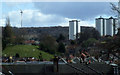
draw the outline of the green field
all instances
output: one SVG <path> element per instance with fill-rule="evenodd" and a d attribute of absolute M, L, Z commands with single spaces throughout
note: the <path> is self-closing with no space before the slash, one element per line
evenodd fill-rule
<path fill-rule="evenodd" d="M 16 45 L 14 46 L 9 46 L 6 48 L 5 49 L 4 51 L 3 49 L 2 55 L 5 56 L 15 56 L 16 52 L 17 53 L 21 56 L 19 57 L 34 57 L 38 58 L 41 52 L 43 59 L 49 60 L 54 57 L 53 56 L 53 55 L 50 54 L 43 51 L 37 49 L 38 47 L 39 46 L 27 45 Z"/>

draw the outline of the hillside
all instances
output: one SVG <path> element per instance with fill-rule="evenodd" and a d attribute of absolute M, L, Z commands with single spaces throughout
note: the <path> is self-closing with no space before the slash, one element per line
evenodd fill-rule
<path fill-rule="evenodd" d="M 14 56 L 15 56 L 16 53 L 19 53 L 20 57 L 34 57 L 38 58 L 38 57 L 41 52 L 43 59 L 49 60 L 54 57 L 53 56 L 53 55 L 50 54 L 43 51 L 38 50 L 37 47 L 38 46 L 26 45 L 16 45 L 14 46 L 10 46 L 4 49 L 6 50 L 3 50 L 2 55 L 5 56 L 6 55 L 7 56 L 11 56 L 9 55 Z"/>
<path fill-rule="evenodd" d="M 66 38 L 67 40 L 68 38 L 69 28 L 67 27 L 27 27 L 19 28 L 13 27 L 12 30 L 13 30 L 15 35 L 19 35 L 17 34 L 22 35 L 24 35 L 24 38 L 28 39 L 32 39 L 33 38 L 39 40 L 45 35 L 51 35 L 56 38 L 59 37 L 60 34 L 63 34 Z"/>

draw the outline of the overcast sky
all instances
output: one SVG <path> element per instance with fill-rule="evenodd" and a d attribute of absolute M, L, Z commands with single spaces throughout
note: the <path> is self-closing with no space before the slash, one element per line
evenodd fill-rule
<path fill-rule="evenodd" d="M 23 12 L 23 17 L 22 15 L 23 21 L 23 26 L 26 27 L 38 27 L 55 26 L 68 26 L 69 20 L 76 19 L 80 20 L 80 24 L 83 26 L 95 26 L 95 18 L 98 18 L 99 16 L 108 17 L 113 16 L 113 17 L 117 15 L 117 13 L 116 13 L 111 10 L 111 6 L 109 2 L 3 2 L 2 5 L 2 14 L 0 18 L 0 26 L 5 26 L 5 20 L 7 16 L 9 16 L 11 23 L 11 25 L 16 27 L 20 27 L 20 21 L 21 17 L 20 12 L 20 8 Z"/>

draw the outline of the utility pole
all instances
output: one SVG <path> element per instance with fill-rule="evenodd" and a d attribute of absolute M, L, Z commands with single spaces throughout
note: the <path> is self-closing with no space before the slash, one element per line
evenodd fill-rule
<path fill-rule="evenodd" d="M 24 11 L 20 10 L 21 16 L 21 29 L 22 27 L 22 16 L 23 12 Z"/>

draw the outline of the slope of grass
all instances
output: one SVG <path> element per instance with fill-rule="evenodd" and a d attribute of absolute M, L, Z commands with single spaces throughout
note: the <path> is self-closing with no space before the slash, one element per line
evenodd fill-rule
<path fill-rule="evenodd" d="M 19 57 L 34 57 L 38 58 L 41 52 L 43 59 L 49 60 L 54 57 L 53 56 L 53 55 L 50 54 L 43 51 L 37 49 L 38 47 L 37 46 L 29 45 L 16 45 L 14 46 L 9 46 L 6 48 L 5 49 L 4 51 L 3 49 L 2 55 L 5 56 L 5 55 L 8 56 L 15 56 L 16 52 L 17 53 L 21 56 Z"/>

